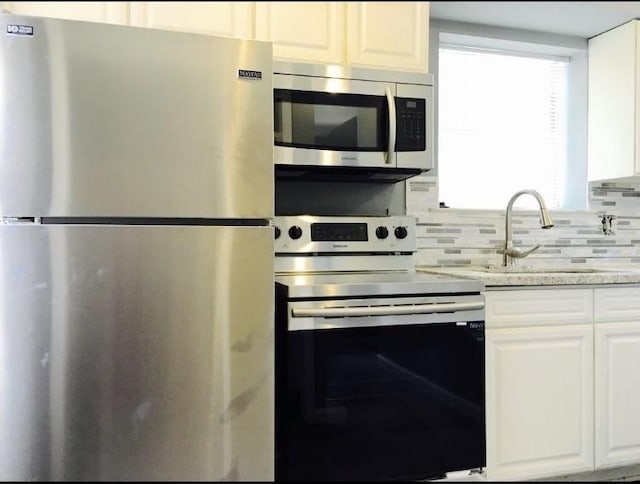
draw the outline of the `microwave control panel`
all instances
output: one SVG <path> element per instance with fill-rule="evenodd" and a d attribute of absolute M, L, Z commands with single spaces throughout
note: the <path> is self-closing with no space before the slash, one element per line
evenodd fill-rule
<path fill-rule="evenodd" d="M 397 97 L 395 101 L 396 107 L 396 144 L 395 151 L 399 152 L 416 151 L 423 151 L 426 149 L 425 130 L 426 108 L 425 99 Z"/>

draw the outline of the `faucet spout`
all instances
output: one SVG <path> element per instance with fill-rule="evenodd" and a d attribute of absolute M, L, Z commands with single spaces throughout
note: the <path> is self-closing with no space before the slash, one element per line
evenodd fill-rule
<path fill-rule="evenodd" d="M 507 205 L 506 211 L 505 230 L 505 239 L 504 248 L 499 252 L 503 254 L 503 266 L 511 266 L 513 263 L 513 258 L 521 258 L 525 257 L 537 249 L 540 246 L 538 245 L 531 249 L 524 251 L 513 248 L 512 233 L 512 213 L 515 200 L 520 196 L 524 194 L 530 194 L 536 199 L 539 205 L 541 217 L 540 223 L 542 229 L 548 229 L 554 226 L 553 222 L 542 197 L 536 190 L 530 189 L 525 189 L 517 192 L 512 196 Z"/>

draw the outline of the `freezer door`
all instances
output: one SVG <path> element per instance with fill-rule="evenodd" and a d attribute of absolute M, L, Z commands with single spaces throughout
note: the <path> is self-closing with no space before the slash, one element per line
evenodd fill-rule
<path fill-rule="evenodd" d="M 0 386 L 0 480 L 27 481 L 165 480 L 170 481 L 273 480 L 274 405 L 273 276 L 273 232 L 269 227 L 195 227 L 33 226 L 0 226 Z"/>
<path fill-rule="evenodd" d="M 230 218 L 270 218 L 273 214 L 273 115 L 272 43 L 89 22 L 6 15 L 0 15 L 0 216 L 108 216 Z"/>

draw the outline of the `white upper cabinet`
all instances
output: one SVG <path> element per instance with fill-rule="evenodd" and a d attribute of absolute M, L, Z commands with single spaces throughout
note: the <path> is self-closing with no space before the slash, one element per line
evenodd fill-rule
<path fill-rule="evenodd" d="M 274 42 L 274 57 L 278 60 L 336 64 L 348 67 L 359 67 L 428 72 L 428 53 L 429 2 L 256 2 L 256 39 Z"/>
<path fill-rule="evenodd" d="M 347 52 L 348 62 L 351 66 L 382 68 L 428 72 L 429 2 L 349 2 L 347 15 L 348 21 L 348 37 Z"/>
<path fill-rule="evenodd" d="M 254 2 L 130 2 L 130 24 L 136 26 L 148 27 L 240 38 L 252 38 L 253 10 Z"/>
<path fill-rule="evenodd" d="M 21 2 L 2 2 L 1 5 L 3 9 L 17 15 L 25 15 L 68 19 L 119 24 L 127 24 L 128 2 Z"/>
<path fill-rule="evenodd" d="M 588 85 L 588 176 L 589 180 L 625 178 L 640 175 L 640 163 L 639 124 L 640 102 L 639 95 L 640 83 L 638 53 L 638 21 L 634 20 L 594 37 L 589 40 Z"/>
<path fill-rule="evenodd" d="M 256 40 L 273 41 L 274 58 L 281 60 L 337 64 L 345 64 L 345 4 L 341 2 L 256 2 Z"/>
<path fill-rule="evenodd" d="M 114 23 L 240 38 L 272 41 L 275 60 L 332 64 L 348 67 L 377 68 L 428 73 L 429 2 L 2 2 L 1 7 L 13 13 L 20 14 Z"/>
<path fill-rule="evenodd" d="M 1 7 L 12 13 L 17 14 L 111 23 L 182 31 L 240 38 L 253 38 L 253 23 L 255 2 L 2 2 Z"/>

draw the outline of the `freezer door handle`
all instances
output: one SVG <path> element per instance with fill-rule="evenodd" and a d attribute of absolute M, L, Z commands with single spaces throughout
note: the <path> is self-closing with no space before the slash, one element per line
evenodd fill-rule
<path fill-rule="evenodd" d="M 420 304 L 411 305 L 383 306 L 349 307 L 317 308 L 292 308 L 292 317 L 324 317 L 328 318 L 341 317 L 385 316 L 404 315 L 446 313 L 479 310 L 484 308 L 484 302 L 478 301 L 479 302 L 458 303 L 454 302 L 450 303 Z"/>

